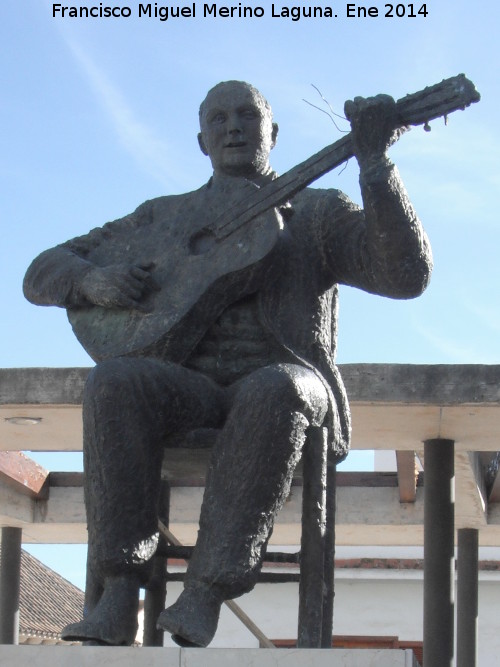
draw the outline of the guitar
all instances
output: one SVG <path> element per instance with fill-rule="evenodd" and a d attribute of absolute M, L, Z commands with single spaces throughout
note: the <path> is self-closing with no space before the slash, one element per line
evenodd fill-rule
<path fill-rule="evenodd" d="M 88 260 L 102 267 L 126 259 L 134 263 L 143 257 L 155 263 L 155 278 L 162 289 L 151 294 L 146 301 L 148 312 L 91 306 L 68 309 L 68 317 L 78 339 L 92 358 L 97 361 L 116 356 L 160 354 L 174 361 L 180 361 L 184 350 L 195 344 L 207 327 L 227 305 L 243 294 L 251 292 L 255 281 L 271 257 L 283 223 L 277 208 L 318 178 L 354 156 L 350 133 L 328 146 L 273 181 L 260 188 L 244 180 L 223 198 L 200 197 L 185 217 L 199 222 L 187 227 L 160 210 L 152 223 L 127 229 L 113 238 L 109 245 L 103 243 L 89 253 Z M 449 114 L 479 101 L 480 97 L 471 81 L 461 74 L 402 98 L 396 102 L 399 127 L 420 125 Z"/>

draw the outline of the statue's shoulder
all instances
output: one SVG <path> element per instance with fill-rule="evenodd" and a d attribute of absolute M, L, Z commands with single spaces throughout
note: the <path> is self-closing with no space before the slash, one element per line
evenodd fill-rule
<path fill-rule="evenodd" d="M 147 200 L 141 204 L 131 213 L 108 222 L 102 226 L 92 229 L 85 235 L 72 239 L 66 243 L 72 250 L 78 251 L 83 248 L 86 253 L 90 247 L 98 247 L 101 243 L 121 237 L 126 238 L 131 234 L 155 233 L 159 222 L 170 221 L 170 224 L 175 224 L 178 219 L 189 222 L 190 216 L 189 211 L 202 208 L 203 191 L 207 187 L 204 186 L 195 191 L 176 195 L 161 196 Z"/>
<path fill-rule="evenodd" d="M 186 207 L 191 207 L 201 202 L 205 195 L 208 186 L 204 185 L 196 190 L 185 193 L 172 195 L 167 195 L 161 196 L 147 200 L 140 205 L 133 214 L 140 218 L 153 218 L 158 214 L 174 213 Z"/>

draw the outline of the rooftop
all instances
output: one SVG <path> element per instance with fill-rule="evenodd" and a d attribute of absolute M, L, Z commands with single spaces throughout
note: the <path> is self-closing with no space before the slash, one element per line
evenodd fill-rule
<path fill-rule="evenodd" d="M 21 556 L 21 572 L 19 622 L 19 644 L 54 644 L 62 642 L 60 634 L 61 630 L 66 624 L 80 620 L 82 615 L 84 595 L 82 591 L 46 566 L 22 549 Z"/>

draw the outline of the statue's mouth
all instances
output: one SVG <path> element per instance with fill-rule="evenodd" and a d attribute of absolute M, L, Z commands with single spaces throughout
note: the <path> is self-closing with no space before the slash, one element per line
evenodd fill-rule
<path fill-rule="evenodd" d="M 242 141 L 237 141 L 239 142 L 230 142 L 225 145 L 226 148 L 237 148 L 244 147 L 246 146 L 246 142 Z"/>

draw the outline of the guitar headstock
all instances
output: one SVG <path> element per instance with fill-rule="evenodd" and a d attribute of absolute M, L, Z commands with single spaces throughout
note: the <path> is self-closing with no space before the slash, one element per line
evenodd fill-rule
<path fill-rule="evenodd" d="M 417 93 L 410 94 L 397 101 L 396 105 L 401 125 L 415 125 L 426 124 L 437 117 L 444 117 L 457 110 L 462 110 L 480 100 L 480 95 L 471 81 L 463 73 L 447 79 L 439 83 L 425 88 Z"/>

